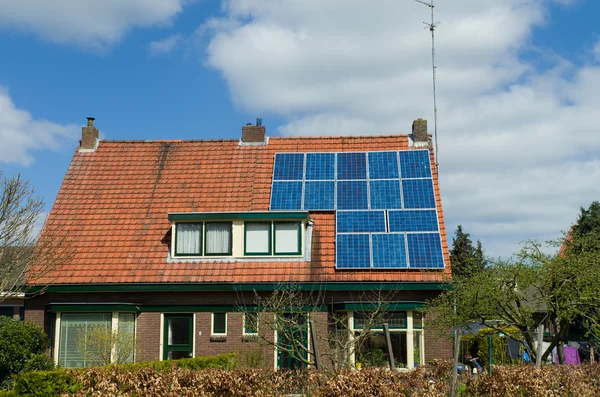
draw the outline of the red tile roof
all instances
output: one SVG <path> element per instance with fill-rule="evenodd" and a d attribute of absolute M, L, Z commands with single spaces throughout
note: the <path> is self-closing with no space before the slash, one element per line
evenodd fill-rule
<path fill-rule="evenodd" d="M 290 281 L 315 282 L 356 281 L 443 281 L 450 274 L 448 249 L 436 169 L 431 150 L 435 191 L 446 267 L 443 271 L 383 270 L 335 270 L 335 216 L 333 212 L 317 212 L 309 214 L 314 221 L 312 262 L 246 262 L 231 260 L 210 260 L 197 262 L 173 263 L 167 261 L 170 225 L 166 215 L 171 212 L 230 212 L 265 211 L 269 209 L 271 182 L 275 152 L 326 152 L 404 150 L 409 149 L 407 135 L 390 136 L 270 138 L 266 146 L 240 146 L 238 140 L 185 141 L 101 141 L 96 151 L 75 153 L 45 227 L 49 231 L 63 230 L 68 233 L 69 245 L 75 251 L 71 259 L 39 282 L 44 284 L 127 283 L 273 282 Z"/>

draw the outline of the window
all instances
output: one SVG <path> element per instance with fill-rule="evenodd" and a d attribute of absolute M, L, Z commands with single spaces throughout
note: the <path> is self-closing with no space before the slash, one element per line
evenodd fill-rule
<path fill-rule="evenodd" d="M 110 312 L 106 313 L 61 313 L 60 318 L 58 357 L 57 361 L 60 366 L 67 368 L 86 367 L 98 365 L 107 365 L 111 363 L 130 363 L 134 361 L 135 341 L 135 313 L 126 313 Z M 113 337 L 113 329 L 117 329 L 117 335 Z"/>
<path fill-rule="evenodd" d="M 227 335 L 227 314 L 224 312 L 217 312 L 212 314 L 212 335 Z"/>
<path fill-rule="evenodd" d="M 231 222 L 214 222 L 210 223 L 206 223 L 205 228 L 206 239 L 205 250 L 205 255 L 232 255 L 231 246 L 232 234 L 231 232 L 232 226 Z"/>
<path fill-rule="evenodd" d="M 230 256 L 232 253 L 232 222 L 208 222 L 206 223 L 180 223 L 176 224 L 175 242 L 175 256 Z"/>
<path fill-rule="evenodd" d="M 300 255 L 302 251 L 301 236 L 301 222 L 245 222 L 245 242 L 244 255 L 261 255 L 265 256 L 278 255 Z"/>
<path fill-rule="evenodd" d="M 245 255 L 271 255 L 271 223 L 246 222 L 245 225 Z"/>
<path fill-rule="evenodd" d="M 354 329 L 361 329 L 367 326 L 371 323 L 375 322 L 379 324 L 371 324 L 372 328 L 377 329 L 381 329 L 383 323 L 388 323 L 389 328 L 406 328 L 406 322 L 407 312 L 384 312 L 377 316 L 373 316 L 371 313 L 363 312 L 354 312 Z"/>
<path fill-rule="evenodd" d="M 299 222 L 274 222 L 275 230 L 275 255 L 297 255 L 301 253 L 301 231 Z"/>
<path fill-rule="evenodd" d="M 422 312 L 417 311 L 413 311 L 412 313 L 413 319 L 413 327 L 416 328 L 422 328 L 423 326 L 423 317 Z"/>
<path fill-rule="evenodd" d="M 244 325 L 243 323 L 244 329 L 244 334 L 257 334 L 258 332 L 258 312 L 245 312 L 244 315 L 243 320 L 244 318 Z"/>

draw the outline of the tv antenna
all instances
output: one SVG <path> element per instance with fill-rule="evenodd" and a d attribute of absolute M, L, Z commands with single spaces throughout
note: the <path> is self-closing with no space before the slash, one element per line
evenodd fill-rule
<path fill-rule="evenodd" d="M 430 2 L 425 1 L 421 0 L 414 0 L 430 8 L 431 12 L 431 22 L 422 22 L 426 25 L 424 29 L 429 29 L 431 32 L 432 44 L 432 60 L 433 82 L 433 91 L 434 113 L 434 135 L 435 149 L 436 169 L 439 165 L 438 140 L 438 136 L 437 127 L 438 121 L 437 114 L 436 91 L 436 70 L 437 68 L 435 60 L 435 31 L 437 27 L 442 22 L 434 20 L 434 0 L 430 0 Z"/>

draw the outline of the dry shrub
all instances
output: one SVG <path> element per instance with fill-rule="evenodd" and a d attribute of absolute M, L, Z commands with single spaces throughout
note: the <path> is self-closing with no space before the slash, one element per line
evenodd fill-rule
<path fill-rule="evenodd" d="M 163 371 L 145 367 L 122 369 L 118 367 L 84 369 L 70 372 L 84 387 L 72 396 L 154 396 L 269 397 L 294 395 L 329 397 L 337 396 L 354 397 L 422 396 L 433 397 L 448 396 L 450 364 L 438 362 L 423 366 L 409 372 L 396 372 L 384 369 L 374 368 L 333 372 L 312 370 L 280 371 L 261 369 L 228 370 L 218 369 L 192 370 L 179 368 L 175 365 Z M 494 376 L 483 375 L 466 380 L 466 391 L 462 392 L 462 397 L 477 396 L 519 396 L 538 397 L 579 396 L 583 397 L 600 396 L 600 365 L 582 366 L 547 366 L 538 370 L 532 366 L 494 367 Z"/>

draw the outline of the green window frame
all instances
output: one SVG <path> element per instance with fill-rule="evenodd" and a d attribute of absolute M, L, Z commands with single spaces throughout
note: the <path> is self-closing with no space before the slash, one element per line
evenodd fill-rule
<path fill-rule="evenodd" d="M 258 334 L 259 326 L 259 312 L 245 312 L 243 318 L 243 333 L 249 335 L 253 335 Z"/>
<path fill-rule="evenodd" d="M 383 329 L 383 322 L 387 322 L 390 329 L 407 329 L 407 311 L 390 311 L 388 312 L 383 312 L 382 315 L 383 318 L 381 322 L 382 324 L 375 324 L 371 329 L 375 330 L 379 330 Z M 361 323 L 364 318 L 365 321 L 367 316 L 365 312 L 354 312 L 354 329 L 359 330 L 363 329 L 365 323 Z"/>
<path fill-rule="evenodd" d="M 232 256 L 233 244 L 233 221 L 212 221 L 210 222 L 179 222 L 175 223 L 174 256 L 177 257 L 204 257 L 227 256 Z M 213 225 L 215 224 L 227 224 L 229 236 L 228 243 L 228 250 L 225 252 L 218 252 L 212 253 L 208 251 L 209 244 L 207 244 L 208 230 L 209 225 Z M 198 242 L 199 250 L 193 253 L 185 252 L 178 252 L 178 245 L 179 232 L 178 228 L 182 225 L 200 225 L 199 241 Z"/>
<path fill-rule="evenodd" d="M 178 314 L 164 314 L 163 343 L 163 360 L 193 357 L 194 354 L 193 349 L 194 338 L 193 329 L 194 314 Z M 187 337 L 187 342 L 177 343 L 169 343 L 169 330 L 170 320 L 175 320 L 180 322 L 180 324 L 187 320 L 187 329 L 181 334 L 177 335 L 177 339 L 184 335 Z M 171 335 L 172 339 L 176 339 L 174 335 Z"/>
<path fill-rule="evenodd" d="M 273 250 L 275 255 L 300 255 L 302 252 L 302 231 L 300 222 L 274 222 Z M 277 228 L 282 225 L 295 225 L 297 233 L 297 251 L 285 251 L 279 252 L 277 249 Z"/>
<path fill-rule="evenodd" d="M 211 335 L 227 335 L 227 312 L 213 312 L 212 314 Z"/>
<path fill-rule="evenodd" d="M 202 256 L 203 250 L 203 240 L 202 236 L 204 235 L 204 222 L 182 222 L 180 223 L 176 223 L 175 226 L 174 252 L 176 257 L 193 256 Z M 184 225 L 199 225 L 200 227 L 199 242 L 198 240 L 199 248 L 199 252 L 195 253 L 191 253 L 181 252 L 178 251 L 179 227 Z"/>
<path fill-rule="evenodd" d="M 244 222 L 244 256 L 272 256 L 272 222 Z M 254 225 L 261 225 L 263 226 L 268 225 L 268 251 L 248 251 L 248 226 Z"/>
<path fill-rule="evenodd" d="M 233 230 L 233 223 L 230 221 L 220 221 L 218 222 L 205 222 L 203 227 L 204 241 L 204 256 L 232 256 Z M 228 231 L 229 234 L 228 249 L 226 252 L 218 253 L 208 252 L 209 243 L 207 243 L 208 235 L 208 229 L 209 225 L 214 225 L 217 224 L 226 224 L 229 226 Z"/>

